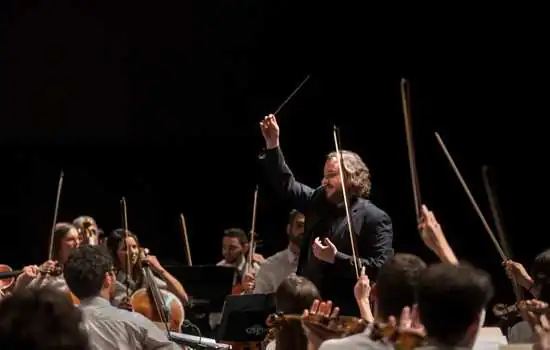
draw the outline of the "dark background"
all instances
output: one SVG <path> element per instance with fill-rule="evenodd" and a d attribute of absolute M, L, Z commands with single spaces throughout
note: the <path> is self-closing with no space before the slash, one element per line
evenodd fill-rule
<path fill-rule="evenodd" d="M 287 160 L 299 180 L 316 187 L 320 182 L 325 154 L 333 149 L 332 124 L 340 125 L 343 147 L 357 151 L 370 167 L 373 178 L 373 201 L 393 216 L 396 250 L 416 253 L 432 262 L 436 258 L 422 245 L 416 231 L 399 88 L 402 75 L 411 80 L 416 149 L 423 200 L 437 214 L 457 255 L 489 271 L 494 276 L 499 300 L 511 301 L 511 291 L 496 251 L 436 141 L 433 132 L 439 131 L 487 218 L 493 224 L 481 180 L 481 166 L 486 163 L 493 170 L 507 232 L 517 259 L 527 265 L 548 243 L 546 223 L 547 194 L 546 137 L 548 59 L 542 28 L 532 14 L 523 17 L 517 9 L 417 9 L 421 15 L 413 16 L 412 9 L 384 10 L 314 2 L 244 1 L 178 1 L 151 3 L 36 1 L 31 5 L 9 0 L 1 3 L 0 105 L 2 234 L 1 261 L 16 268 L 46 260 L 59 171 L 64 170 L 65 178 L 58 219 L 67 222 L 80 215 L 91 215 L 108 231 L 120 226 L 119 199 L 127 197 L 129 226 L 161 261 L 186 261 L 178 213 L 186 215 L 194 264 L 214 263 L 220 260 L 222 229 L 235 226 L 250 230 L 254 186 L 260 184 L 257 231 L 264 243 L 260 251 L 267 256 L 285 247 L 284 225 L 289 206 L 278 199 L 266 185 L 256 157 L 263 145 L 257 122 L 275 109 L 308 73 L 312 78 L 279 115 L 281 141 Z"/>

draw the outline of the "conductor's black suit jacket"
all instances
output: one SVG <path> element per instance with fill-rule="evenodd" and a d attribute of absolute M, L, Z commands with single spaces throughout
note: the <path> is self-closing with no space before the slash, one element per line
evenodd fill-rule
<path fill-rule="evenodd" d="M 334 304 L 340 308 L 341 314 L 359 316 L 359 311 L 353 293 L 353 288 L 357 280 L 352 259 L 352 250 L 348 230 L 345 208 L 338 208 L 326 199 L 323 187 L 314 189 L 297 181 L 287 165 L 280 147 L 266 151 L 260 157 L 270 181 L 279 193 L 291 201 L 296 209 L 305 215 L 304 239 L 301 251 L 297 273 L 311 280 L 318 288 L 324 300 L 332 300 Z M 391 219 L 385 212 L 368 200 L 360 198 L 350 199 L 350 213 L 352 225 L 352 231 L 356 236 L 357 247 L 356 251 L 366 269 L 366 273 L 372 282 L 376 279 L 378 270 L 393 253 L 393 233 Z M 313 242 L 316 237 L 329 238 L 339 250 L 334 264 L 322 262 L 314 256 L 312 249 Z"/>

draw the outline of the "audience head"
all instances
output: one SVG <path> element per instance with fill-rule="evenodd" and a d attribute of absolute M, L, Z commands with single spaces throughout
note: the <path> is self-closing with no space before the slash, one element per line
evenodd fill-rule
<path fill-rule="evenodd" d="M 486 306 L 492 297 L 494 292 L 490 276 L 485 272 L 468 265 L 455 265 L 444 263 L 439 263 L 430 266 L 421 274 L 418 280 L 417 295 L 417 301 L 420 318 L 431 340 L 445 346 L 457 346 L 470 347 L 474 344 L 479 330 L 483 325 Z"/>
<path fill-rule="evenodd" d="M 86 331 L 82 327 L 82 316 L 79 309 L 75 308 L 65 294 L 48 287 L 38 289 L 28 288 L 20 290 L 4 298 L 0 303 L 0 349 L 7 350 L 15 349 L 36 350 L 86 350 L 91 349 Z"/>
<path fill-rule="evenodd" d="M 393 256 L 379 269 L 377 279 L 371 290 L 371 296 L 375 302 L 375 309 L 376 317 L 381 320 L 387 320 L 389 316 L 399 317 L 403 308 L 406 306 L 412 307 L 415 303 L 415 290 L 418 278 L 421 272 L 426 269 L 426 263 L 421 259 L 415 255 L 403 253 L 398 253 Z"/>
<path fill-rule="evenodd" d="M 116 278 L 114 271 L 113 259 L 105 249 L 101 246 L 94 246 L 84 245 L 72 252 L 64 266 L 64 276 L 67 284 L 73 294 L 81 300 L 88 298 L 100 296 L 110 300 L 114 297 Z"/>

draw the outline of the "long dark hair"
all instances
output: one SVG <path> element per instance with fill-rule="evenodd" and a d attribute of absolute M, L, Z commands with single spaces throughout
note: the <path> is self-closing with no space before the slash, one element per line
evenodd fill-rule
<path fill-rule="evenodd" d="M 63 239 L 64 239 L 71 229 L 76 229 L 72 224 L 64 222 L 60 222 L 55 225 L 53 236 L 52 253 L 52 257 L 51 257 L 53 261 L 59 261 L 60 257 L 61 243 Z"/>
<path fill-rule="evenodd" d="M 119 260 L 118 254 L 118 250 L 126 244 L 125 241 L 126 235 L 124 229 L 120 228 L 111 232 L 111 233 L 107 238 L 107 248 L 112 257 L 114 262 L 115 268 L 117 272 L 122 270 L 122 264 Z M 142 284 L 143 280 L 143 275 L 142 273 L 139 258 L 138 261 L 133 267 L 131 273 L 131 278 L 135 283 L 137 289 Z M 136 242 L 139 248 L 139 240 L 135 234 L 128 230 L 128 237 L 132 237 Z"/>

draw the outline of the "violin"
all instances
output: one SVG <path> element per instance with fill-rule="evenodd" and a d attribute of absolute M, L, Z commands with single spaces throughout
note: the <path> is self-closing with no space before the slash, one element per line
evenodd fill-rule
<path fill-rule="evenodd" d="M 17 275 L 18 276 L 21 272 L 21 270 L 15 271 L 8 265 L 2 264 L 0 264 L 0 276 L 1 274 L 0 283 L 0 291 L 3 292 L 11 287 L 15 281 Z"/>
<path fill-rule="evenodd" d="M 376 341 L 387 341 L 394 344 L 399 345 L 400 348 L 410 350 L 421 346 L 425 344 L 425 336 L 417 333 L 404 331 L 400 330 L 394 326 L 388 324 L 380 323 L 374 323 L 372 329 L 370 336 L 370 339 Z"/>
<path fill-rule="evenodd" d="M 500 303 L 494 305 L 492 310 L 495 316 L 503 318 L 512 315 L 517 315 L 523 310 L 537 314 L 546 314 L 550 313 L 550 308 L 547 303 L 542 303 L 547 306 L 536 305 L 530 304 L 525 301 L 521 301 L 510 305 Z"/>
<path fill-rule="evenodd" d="M 269 316 L 266 323 L 270 329 L 263 343 L 265 345 L 276 339 L 279 332 L 291 323 L 297 322 L 301 322 L 303 326 L 315 335 L 315 336 L 323 341 L 331 339 L 341 338 L 360 333 L 365 330 L 369 323 L 365 320 L 357 317 L 347 316 L 328 317 L 319 315 L 311 315 L 306 316 L 298 315 L 285 315 L 281 313 L 276 313 Z"/>

